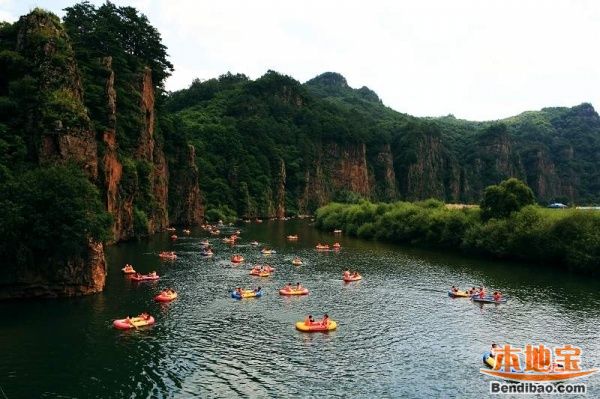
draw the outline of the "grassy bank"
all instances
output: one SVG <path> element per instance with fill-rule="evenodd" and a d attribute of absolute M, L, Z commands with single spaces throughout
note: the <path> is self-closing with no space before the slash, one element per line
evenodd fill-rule
<path fill-rule="evenodd" d="M 479 208 L 451 209 L 435 199 L 419 202 L 373 203 L 366 201 L 355 204 L 332 203 L 317 210 L 316 217 L 316 226 L 323 230 L 343 229 L 345 234 L 362 238 L 456 250 L 488 257 L 523 260 L 537 263 L 550 264 L 576 271 L 600 275 L 600 212 L 585 210 L 554 210 L 531 205 L 511 214 L 506 218 L 482 221 Z"/>

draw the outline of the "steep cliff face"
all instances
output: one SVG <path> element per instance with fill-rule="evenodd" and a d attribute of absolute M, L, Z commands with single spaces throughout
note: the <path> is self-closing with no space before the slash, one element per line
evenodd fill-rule
<path fill-rule="evenodd" d="M 147 206 L 147 220 L 146 233 L 150 234 L 165 228 L 169 223 L 168 201 L 169 195 L 169 169 L 162 146 L 154 139 L 155 119 L 155 101 L 151 70 L 146 68 L 141 75 L 138 88 L 140 97 L 139 112 L 141 123 L 136 146 L 127 170 L 127 175 L 124 179 L 124 169 L 120 154 L 116 131 L 118 120 L 118 99 L 114 88 L 115 74 L 111 67 L 111 57 L 106 57 L 103 62 L 108 71 L 106 85 L 107 128 L 102 134 L 104 148 L 102 162 L 104 176 L 103 187 L 106 194 L 106 205 L 114 220 L 113 231 L 115 241 L 127 240 L 144 232 L 136 231 L 135 220 L 136 202 L 152 200 L 153 206 Z M 197 216 L 192 223 L 198 223 Z"/>
<path fill-rule="evenodd" d="M 389 144 L 385 144 L 375 155 L 372 169 L 373 171 L 371 178 L 375 191 L 374 193 L 377 198 L 384 201 L 389 201 L 397 199 L 398 195 L 396 177 L 394 168 L 393 155 Z"/>
<path fill-rule="evenodd" d="M 132 221 L 132 198 L 129 199 L 130 204 L 126 205 L 120 195 L 119 188 L 122 176 L 123 168 L 118 156 L 118 151 L 116 135 L 116 92 L 114 86 L 115 74 L 112 68 L 112 57 L 105 57 L 102 61 L 103 66 L 106 68 L 107 78 L 105 85 L 106 115 L 107 113 L 107 128 L 102 134 L 102 140 L 104 144 L 104 154 L 101 162 L 104 180 L 103 181 L 106 198 L 105 198 L 107 210 L 113 217 L 113 239 L 117 241 L 127 237 L 128 226 L 130 226 Z"/>
<path fill-rule="evenodd" d="M 438 137 L 424 136 L 418 143 L 416 160 L 407 167 L 403 188 L 406 198 L 413 200 L 422 198 L 433 197 L 444 197 L 443 172 L 443 167 L 444 161 L 442 151 L 442 146 Z"/>
<path fill-rule="evenodd" d="M 525 172 L 515 139 L 508 134 L 504 128 L 499 128 L 485 133 L 477 138 L 475 144 L 466 149 L 462 157 L 462 186 L 461 199 L 468 202 L 478 201 L 485 187 L 499 182 L 510 177 L 514 177 L 525 180 Z"/>
<path fill-rule="evenodd" d="M 286 195 L 285 197 L 286 189 L 286 171 L 284 159 L 280 159 L 279 163 L 280 165 L 277 181 L 277 191 L 276 206 L 275 217 L 280 218 L 285 217 L 285 203 Z"/>
<path fill-rule="evenodd" d="M 310 165 L 305 174 L 303 194 L 299 197 L 298 208 L 301 214 L 309 213 L 312 209 L 325 204 L 333 199 L 335 194 L 342 192 L 354 192 L 366 198 L 372 198 L 373 178 L 369 170 L 366 153 L 366 147 L 365 143 L 354 145 L 350 144 L 342 145 L 335 143 L 324 143 L 317 151 L 314 165 Z"/>
<path fill-rule="evenodd" d="M 43 104 L 32 111 L 36 114 L 31 116 L 30 129 L 37 136 L 34 140 L 37 144 L 39 161 L 43 163 L 74 161 L 80 165 L 92 179 L 96 179 L 98 166 L 97 145 L 88 114 L 83 103 L 83 93 L 80 75 L 68 37 L 56 16 L 45 12 L 35 11 L 20 18 L 17 24 L 19 28 L 17 36 L 16 50 L 30 61 L 32 67 L 31 74 L 36 77 L 40 98 L 44 99 Z"/>
<path fill-rule="evenodd" d="M 83 169 L 90 180 L 97 183 L 98 177 L 98 147 L 92 124 L 86 109 L 80 74 L 68 36 L 57 17 L 44 11 L 37 9 L 17 21 L 16 51 L 27 63 L 27 76 L 35 85 L 35 92 L 31 98 L 32 103 L 19 111 L 20 117 L 28 121 L 19 133 L 28 144 L 31 157 L 38 160 L 40 167 L 59 163 L 75 163 Z M 86 249 L 79 255 L 64 259 L 47 259 L 42 265 L 24 262 L 21 267 L 15 269 L 15 276 L 4 276 L 0 298 L 73 296 L 94 293 L 102 290 L 105 282 L 106 268 L 102 244 L 90 242 Z"/>
<path fill-rule="evenodd" d="M 169 182 L 171 186 L 169 198 L 170 205 L 169 212 L 170 219 L 172 224 L 185 225 L 187 226 L 201 223 L 204 215 L 204 210 L 200 191 L 198 183 L 199 177 L 199 172 L 196 163 L 196 155 L 194 146 L 188 145 L 184 154 L 180 154 L 175 159 L 174 164 L 170 168 L 172 174 Z"/>
<path fill-rule="evenodd" d="M 153 165 L 152 172 L 152 190 L 154 198 L 157 204 L 149 218 L 149 232 L 153 233 L 167 227 L 169 223 L 168 216 L 168 188 L 169 174 L 168 167 L 164 152 L 161 146 L 156 143 L 154 139 L 155 113 L 155 104 L 154 87 L 152 81 L 152 72 L 150 68 L 145 68 L 142 77 L 141 88 L 140 92 L 141 96 L 140 111 L 143 117 L 143 123 L 139 138 L 139 144 L 136 153 L 137 158 L 148 162 Z"/>

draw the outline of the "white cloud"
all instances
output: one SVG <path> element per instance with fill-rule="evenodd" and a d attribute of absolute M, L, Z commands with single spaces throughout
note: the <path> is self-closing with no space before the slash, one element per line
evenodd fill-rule
<path fill-rule="evenodd" d="M 133 0 L 115 2 L 120 5 L 128 4 L 140 9 L 161 32 L 176 70 L 166 85 L 171 90 L 187 86 L 194 77 L 206 79 L 229 71 L 245 73 L 254 79 L 271 68 L 304 81 L 326 71 L 341 72 L 353 87 L 365 85 L 376 91 L 387 105 L 400 111 L 418 115 L 439 115 L 452 113 L 459 117 L 474 119 L 494 119 L 545 106 L 573 105 L 586 101 L 600 106 L 600 51 L 600 3 L 592 0 L 508 0 L 486 1 L 475 0 L 375 1 L 349 0 L 344 2 L 308 0 L 297 2 L 274 0 L 199 0 Z M 15 15 L 28 11 L 20 8 L 22 3 L 0 0 L 0 15 L 7 10 Z M 57 11 L 72 2 L 39 1 L 42 6 Z"/>

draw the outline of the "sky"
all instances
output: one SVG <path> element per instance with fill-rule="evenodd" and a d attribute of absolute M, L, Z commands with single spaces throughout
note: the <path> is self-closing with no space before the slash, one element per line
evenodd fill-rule
<path fill-rule="evenodd" d="M 175 70 L 165 87 L 172 91 L 187 87 L 195 77 L 204 80 L 227 72 L 244 73 L 254 80 L 270 69 L 289 75 L 302 82 L 327 71 L 342 73 L 352 87 L 366 86 L 375 91 L 386 105 L 398 111 L 418 116 L 438 116 L 452 114 L 459 118 L 474 120 L 498 119 L 549 106 L 573 106 L 587 101 L 600 111 L 600 1 L 592 0 L 328 0 L 134 0 L 126 1 L 114 0 L 115 4 L 132 6 L 140 10 L 161 33 Z M 14 21 L 37 6 L 64 16 L 62 9 L 76 2 L 59 0 L 0 0 L 0 20 Z M 90 1 L 98 5 L 104 1 Z"/>

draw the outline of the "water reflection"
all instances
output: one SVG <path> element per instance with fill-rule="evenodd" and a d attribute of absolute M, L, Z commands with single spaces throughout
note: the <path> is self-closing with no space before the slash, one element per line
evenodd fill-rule
<path fill-rule="evenodd" d="M 480 354 L 493 341 L 523 345 L 532 341 L 553 345 L 572 343 L 584 347 L 588 363 L 600 357 L 597 325 L 600 320 L 599 282 L 542 267 L 468 259 L 455 255 L 363 241 L 316 231 L 305 222 L 269 222 L 242 226 L 242 240 L 234 246 L 223 244 L 220 238 L 207 237 L 215 249 L 215 256 L 209 258 L 200 256 L 200 241 L 207 236 L 198 230 L 173 242 L 168 234 L 158 235 L 148 242 L 128 243 L 108 248 L 110 272 L 105 293 L 81 299 L 0 304 L 0 348 L 12 348 L 0 362 L 0 384 L 10 397 L 52 395 L 106 397 L 140 396 L 144 397 L 319 396 L 388 396 L 423 397 L 487 395 L 487 378 L 479 374 Z M 464 287 L 482 284 L 511 296 L 508 305 L 477 305 L 466 299 L 451 299 L 446 295 L 449 285 Z M 339 323 L 338 330 L 324 334 L 307 334 L 296 331 L 293 324 L 310 313 L 319 318 L 326 312 Z M 112 319 L 147 310 L 158 319 L 155 327 L 121 332 L 111 328 Z M 154 283 L 131 283 L 119 270 L 127 262 L 143 273 L 156 270 L 162 279 Z M 237 286 L 252 287 L 259 285 L 266 291 L 262 299 L 231 300 L 229 292 Z M 277 290 L 288 282 L 300 282 L 311 291 L 306 297 L 281 297 Z M 255 278 L 247 274 L 254 263 L 268 263 L 277 269 L 270 278 Z M 172 287 L 180 293 L 178 300 L 166 304 L 153 302 L 153 297 L 164 287 Z M 364 280 L 344 285 L 340 276 L 345 268 L 363 273 Z M 318 252 L 313 248 L 317 242 L 332 243 L 341 241 L 341 251 Z M 158 252 L 175 250 L 179 258 L 173 262 L 159 261 Z M 233 253 L 244 255 L 245 262 L 237 266 L 229 262 Z M 263 243 L 278 252 L 267 257 L 260 253 Z M 305 263 L 293 267 L 291 261 L 297 254 Z M 287 234 L 299 234 L 299 242 L 286 240 Z M 588 394 L 600 393 L 590 382 Z M 252 239 L 261 242 L 261 247 L 250 246 Z"/>

